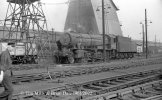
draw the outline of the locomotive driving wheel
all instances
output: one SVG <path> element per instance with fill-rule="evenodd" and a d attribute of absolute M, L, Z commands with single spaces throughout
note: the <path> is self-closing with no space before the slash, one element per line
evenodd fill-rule
<path fill-rule="evenodd" d="M 74 61 L 74 57 L 70 55 L 69 57 L 68 55 L 68 62 L 71 64 L 73 64 L 75 60 Z"/>
<path fill-rule="evenodd" d="M 81 63 L 88 63 L 88 58 L 85 57 L 81 59 Z"/>
<path fill-rule="evenodd" d="M 84 57 L 81 59 L 81 63 L 88 63 L 88 53 L 84 53 Z"/>

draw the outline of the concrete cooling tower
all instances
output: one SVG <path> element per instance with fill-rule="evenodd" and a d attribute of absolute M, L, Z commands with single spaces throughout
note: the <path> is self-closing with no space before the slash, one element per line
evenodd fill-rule
<path fill-rule="evenodd" d="M 89 34 L 102 34 L 102 15 L 101 0 L 70 0 L 67 17 L 66 20 L 64 29 L 66 30 L 64 31 L 73 31 L 85 33 Z M 104 5 L 105 11 L 105 28 L 106 34 L 111 34 L 118 35 L 122 36 L 122 33 L 120 25 L 116 11 L 120 10 L 116 7 L 116 6 L 112 0 L 105 0 L 105 7 Z"/>

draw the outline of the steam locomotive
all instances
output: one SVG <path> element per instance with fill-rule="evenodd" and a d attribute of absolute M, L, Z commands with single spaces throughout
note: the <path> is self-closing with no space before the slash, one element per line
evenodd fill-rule
<path fill-rule="evenodd" d="M 67 32 L 63 34 L 57 42 L 58 50 L 58 51 L 55 55 L 57 63 L 77 63 L 75 62 L 85 63 L 90 61 L 92 62 L 100 60 L 103 60 L 103 38 L 101 34 L 87 34 L 72 32 Z M 135 42 L 131 41 L 131 38 L 121 36 L 109 35 L 105 35 L 105 43 L 106 59 L 117 59 L 132 58 L 137 51 L 137 47 Z"/>
<path fill-rule="evenodd" d="M 100 34 L 88 34 L 73 32 L 67 32 L 60 34 L 62 33 L 51 34 L 50 36 L 51 46 L 55 46 L 53 50 L 56 63 L 82 63 L 93 62 L 101 60 L 103 60 L 103 36 Z M 137 47 L 135 42 L 131 41 L 131 39 L 127 37 L 118 36 L 112 35 L 105 35 L 105 43 L 106 59 L 119 59 L 132 58 L 137 51 Z M 0 47 L 1 47 L 0 51 L 3 51 L 3 49 L 8 47 L 9 46 L 13 49 L 10 52 L 13 63 L 37 63 L 38 56 L 37 55 L 39 50 L 37 50 L 38 48 L 38 44 L 33 43 L 32 46 L 35 49 L 29 52 L 28 56 L 25 56 L 26 47 L 30 47 L 31 44 L 17 43 L 8 43 L 2 42 L 1 44 L 0 42 Z M 58 45 L 53 45 L 53 44 L 57 44 Z"/>

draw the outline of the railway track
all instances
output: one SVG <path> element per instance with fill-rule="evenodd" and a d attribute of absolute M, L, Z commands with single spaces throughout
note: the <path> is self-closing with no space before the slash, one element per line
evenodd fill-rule
<path fill-rule="evenodd" d="M 151 62 L 147 62 L 147 63 L 141 61 L 140 63 L 138 62 L 133 62 L 129 64 L 130 63 L 122 64 L 118 64 L 118 62 L 115 66 L 115 64 L 111 66 L 105 64 L 96 66 L 94 67 L 81 67 L 68 70 L 62 71 L 55 71 L 47 73 L 48 72 L 40 73 L 25 74 L 19 75 L 15 75 L 12 77 L 14 85 L 15 84 L 17 84 L 25 82 L 30 82 L 43 80 L 50 79 L 56 79 L 60 78 L 71 77 L 85 75 L 94 74 L 104 72 L 119 70 L 123 70 L 128 69 L 134 67 L 140 67 L 140 66 L 152 64 L 152 60 Z M 159 62 L 153 62 L 157 64 Z"/>
<path fill-rule="evenodd" d="M 152 70 L 141 72 L 136 73 L 126 74 L 119 76 L 112 77 L 96 80 L 85 82 L 81 82 L 77 84 L 66 84 L 65 86 L 57 88 L 45 89 L 46 90 L 32 91 L 26 91 L 19 94 L 14 95 L 14 96 L 13 100 L 126 100 L 121 98 L 124 98 L 127 94 L 127 98 L 128 97 L 130 93 L 134 98 L 143 98 L 141 99 L 126 99 L 129 100 L 154 100 L 148 98 L 160 98 L 160 95 L 162 95 L 162 93 L 158 91 L 158 87 L 162 86 L 162 82 L 160 78 L 159 79 L 159 74 L 161 74 L 162 70 L 156 69 L 157 70 Z M 144 93 L 144 90 L 150 90 L 151 91 L 149 95 Z M 71 98 L 72 99 L 67 99 L 67 98 Z M 98 98 L 103 98 L 101 99 Z"/>
<path fill-rule="evenodd" d="M 162 63 L 162 62 L 158 61 L 161 60 L 162 60 L 162 59 L 161 55 L 160 57 L 154 57 L 154 56 L 148 59 L 142 58 L 141 57 L 130 59 L 126 59 L 114 60 L 110 60 L 109 64 L 110 62 L 114 63 L 118 63 L 122 62 L 129 63 L 129 62 L 140 63 L 140 64 L 144 63 L 147 64 L 144 62 L 149 62 L 153 61 L 152 64 L 158 63 Z M 14 71 L 23 70 L 27 70 L 38 69 L 45 68 L 48 66 L 37 64 L 21 64 L 19 65 L 14 65 L 13 69 L 12 70 Z M 97 64 L 96 65 L 104 63 L 102 62 L 90 62 L 88 63 L 84 63 L 80 64 L 82 63 L 68 64 L 61 64 L 64 66 L 91 66 L 93 63 L 93 65 Z M 53 67 L 58 65 L 51 65 L 48 67 Z M 150 66 L 150 63 L 149 64 Z"/>
<path fill-rule="evenodd" d="M 147 83 L 141 85 L 133 86 L 133 87 L 120 90 L 119 90 L 112 92 L 104 94 L 97 96 L 87 98 L 84 100 L 162 100 L 162 92 L 156 89 L 158 87 L 162 87 L 162 81 L 155 81 Z"/>

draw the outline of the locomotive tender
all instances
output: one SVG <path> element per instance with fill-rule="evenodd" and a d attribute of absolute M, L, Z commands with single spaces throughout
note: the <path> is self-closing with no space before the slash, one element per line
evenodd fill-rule
<path fill-rule="evenodd" d="M 72 32 L 67 32 L 63 34 L 57 42 L 58 50 L 57 54 L 56 55 L 57 62 L 61 63 L 66 62 L 71 63 L 80 62 L 84 63 L 90 61 L 94 61 L 103 60 L 103 38 L 101 34 L 87 34 Z M 131 40 L 130 38 L 126 37 L 111 35 L 105 35 L 105 43 L 106 55 L 107 59 L 117 59 L 132 58 L 137 51 L 136 43 L 132 41 Z"/>

